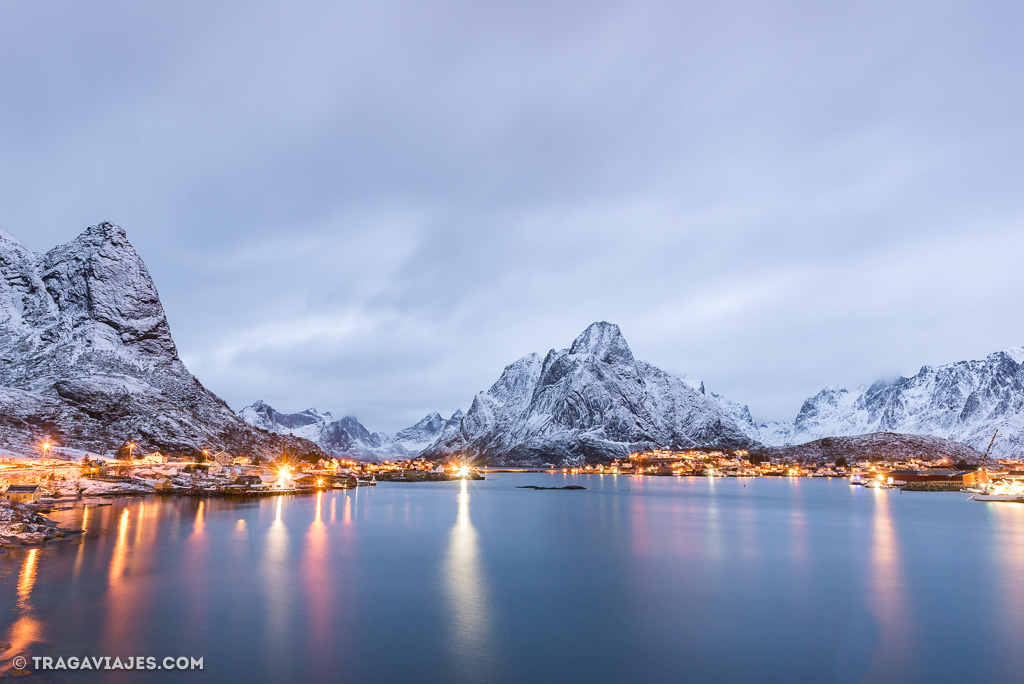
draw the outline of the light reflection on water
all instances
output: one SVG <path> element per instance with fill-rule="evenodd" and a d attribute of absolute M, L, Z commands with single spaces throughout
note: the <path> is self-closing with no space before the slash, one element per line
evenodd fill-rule
<path fill-rule="evenodd" d="M 892 514 L 890 497 L 894 496 L 893 490 L 873 489 L 871 493 L 874 503 L 869 591 L 870 601 L 880 627 L 879 641 L 865 678 L 869 681 L 879 681 L 903 674 L 909 676 L 913 671 L 906 671 L 906 663 L 913 661 L 912 654 L 914 635 L 907 600 L 905 579 L 900 557 L 900 551 Z"/>
<path fill-rule="evenodd" d="M 401 484 L 250 501 L 178 498 L 115 501 L 112 506 L 53 514 L 88 530 L 84 538 L 29 551 L 0 551 L 0 640 L 7 642 L 0 667 L 15 653 L 132 655 L 169 652 L 205 656 L 210 678 L 259 681 L 340 678 L 356 681 L 676 681 L 767 680 L 806 681 L 969 680 L 980 675 L 1013 679 L 1024 667 L 1016 641 L 1024 622 L 1024 506 L 965 502 L 960 494 L 901 494 L 813 480 L 500 475 L 483 482 Z M 559 485 L 581 483 L 587 492 L 517 491 L 517 484 Z M 941 657 L 969 651 L 971 659 Z"/>
<path fill-rule="evenodd" d="M 36 580 L 39 549 L 34 548 L 26 552 L 17 583 L 17 599 L 15 604 L 16 620 L 7 630 L 6 639 L 9 646 L 0 652 L 0 673 L 8 672 L 12 667 L 12 657 L 28 652 L 28 648 L 42 639 L 42 625 L 35 617 L 32 602 L 32 591 Z"/>
<path fill-rule="evenodd" d="M 469 481 L 462 480 L 460 486 L 456 522 L 450 533 L 450 540 L 445 566 L 445 574 L 452 618 L 451 630 L 453 635 L 452 651 L 457 654 L 456 668 L 467 681 L 485 681 L 492 665 L 490 655 L 490 620 L 487 588 L 481 563 L 476 531 L 470 517 L 470 502 Z"/>

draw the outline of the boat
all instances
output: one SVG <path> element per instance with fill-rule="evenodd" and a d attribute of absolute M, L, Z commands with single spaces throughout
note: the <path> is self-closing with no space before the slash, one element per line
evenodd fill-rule
<path fill-rule="evenodd" d="M 961 491 L 973 494 L 969 500 L 982 501 L 999 501 L 1024 502 L 1024 482 L 1013 480 L 1001 480 L 986 486 L 965 489 Z"/>
<path fill-rule="evenodd" d="M 1024 495 L 1016 494 L 976 493 L 969 499 L 976 501 L 1007 501 L 1011 502 L 1024 503 Z"/>

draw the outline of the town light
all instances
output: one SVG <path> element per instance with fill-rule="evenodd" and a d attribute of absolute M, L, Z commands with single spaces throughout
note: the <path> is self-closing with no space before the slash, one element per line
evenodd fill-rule
<path fill-rule="evenodd" d="M 461 465 L 458 469 L 458 473 L 460 477 L 465 478 L 469 475 L 469 468 L 465 465 Z"/>

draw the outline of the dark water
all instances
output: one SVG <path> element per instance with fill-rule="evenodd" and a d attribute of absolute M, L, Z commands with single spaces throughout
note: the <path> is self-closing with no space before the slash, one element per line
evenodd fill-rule
<path fill-rule="evenodd" d="M 867 490 L 837 480 L 645 478 L 521 474 L 492 476 L 487 482 L 398 484 L 246 503 L 178 498 L 121 500 L 108 507 L 54 514 L 88 529 L 82 540 L 32 551 L 0 551 L 0 640 L 12 644 L 2 667 L 14 652 L 50 656 L 203 656 L 204 673 L 49 673 L 46 681 L 217 681 L 486 682 L 784 681 L 797 682 L 1021 680 L 1024 671 L 1024 506 L 965 502 L 966 495 Z M 515 485 L 582 483 L 588 491 L 529 491 Z"/>

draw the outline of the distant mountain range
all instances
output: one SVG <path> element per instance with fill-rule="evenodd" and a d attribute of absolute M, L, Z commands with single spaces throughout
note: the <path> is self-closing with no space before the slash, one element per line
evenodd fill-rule
<path fill-rule="evenodd" d="M 883 380 L 852 390 L 830 386 L 804 402 L 793 423 L 775 423 L 758 426 L 759 441 L 772 445 L 800 444 L 828 436 L 849 436 L 880 432 L 892 432 L 934 436 L 954 440 L 983 451 L 987 448 L 996 429 L 1001 429 L 993 454 L 1018 454 L 1024 450 L 1024 348 L 1017 347 L 988 355 L 984 360 L 961 361 L 936 367 L 925 366 L 914 376 Z"/>
<path fill-rule="evenodd" d="M 634 357 L 617 325 L 594 322 L 566 349 L 530 354 L 507 366 L 493 386 L 475 396 L 465 416 L 461 411 L 446 419 L 434 412 L 393 436 L 371 432 L 350 415 L 339 420 L 313 409 L 286 415 L 259 401 L 236 414 L 189 373 L 179 357 L 157 291 L 144 264 L 119 226 L 103 223 L 89 228 L 73 241 L 38 255 L 0 229 L 0 450 L 28 453 L 45 433 L 69 447 L 87 450 L 114 449 L 129 438 L 144 448 L 185 454 L 211 448 L 273 456 L 284 452 L 325 454 L 375 460 L 423 455 L 430 458 L 469 458 L 493 464 L 573 464 L 597 461 L 648 448 L 795 446 L 826 437 L 892 432 L 948 438 L 984 451 L 996 427 L 1001 429 L 994 455 L 1024 451 L 1024 348 L 1017 347 L 977 360 L 923 368 L 914 376 L 880 381 L 852 390 L 830 386 L 804 402 L 793 422 L 755 423 L 747 406 L 706 390 L 702 382 L 668 373 Z"/>
<path fill-rule="evenodd" d="M 180 360 L 155 286 L 144 264 L 120 227 L 105 223 L 90 227 L 73 241 L 37 255 L 7 232 L 0 232 L 0 449 L 32 454 L 43 435 L 49 435 L 60 446 L 95 451 L 116 449 L 127 440 L 134 440 L 140 449 L 192 454 L 204 449 L 273 456 L 285 452 L 320 453 L 321 449 L 310 441 L 277 435 L 252 428 L 236 416 L 228 406 L 195 379 Z"/>
<path fill-rule="evenodd" d="M 417 456 L 444 434 L 458 428 L 464 414 L 459 410 L 446 421 L 436 412 L 426 416 L 414 425 L 401 430 L 393 437 L 381 432 L 370 433 L 354 416 L 348 416 L 335 421 L 330 413 L 322 413 L 313 408 L 298 413 L 282 414 L 261 400 L 239 411 L 239 416 L 250 425 L 282 435 L 292 435 L 314 441 L 333 457 L 375 461 L 406 459 Z"/>
<path fill-rule="evenodd" d="M 476 396 L 464 418 L 459 414 L 444 422 L 436 413 L 391 439 L 379 433 L 371 435 L 353 417 L 342 420 L 354 430 L 335 428 L 342 438 L 331 440 L 323 428 L 331 424 L 328 413 L 312 433 L 303 432 L 298 417 L 317 414 L 313 410 L 275 420 L 254 418 L 263 402 L 241 412 L 246 421 L 272 431 L 308 436 L 332 453 L 375 458 L 420 454 L 433 459 L 468 458 L 494 464 L 569 464 L 606 459 L 645 448 L 788 446 L 810 443 L 825 437 L 850 437 L 875 433 L 902 433 L 937 437 L 971 446 L 958 455 L 968 458 L 987 447 L 997 426 L 1002 432 L 992 455 L 1019 453 L 1024 447 L 1024 347 L 991 354 L 985 359 L 924 368 L 913 377 L 881 381 L 853 390 L 831 387 L 806 400 L 793 422 L 755 423 L 747 406 L 706 390 L 703 382 L 683 376 L 675 376 L 634 358 L 618 327 L 603 321 L 592 325 L 565 350 L 528 355 L 506 367 L 496 384 Z M 946 442 L 910 441 L 919 450 L 929 445 L 953 453 Z M 869 443 L 854 440 L 842 443 L 856 446 Z"/>
<path fill-rule="evenodd" d="M 378 458 L 421 454 L 430 459 L 468 458 L 480 463 L 503 464 L 580 463 L 604 460 L 638 450 L 662 447 L 681 448 L 716 445 L 746 448 L 756 443 L 718 400 L 693 387 L 691 381 L 667 373 L 635 358 L 617 326 L 604 322 L 591 325 L 567 349 L 549 351 L 544 357 L 532 353 L 508 366 L 490 390 L 478 394 L 464 417 L 460 411 L 445 421 L 436 412 L 390 439 L 379 433 L 372 435 L 352 417 L 335 422 L 312 409 L 298 414 L 281 414 L 259 401 L 239 413 L 247 422 L 273 431 L 310 437 L 331 454 Z"/>

